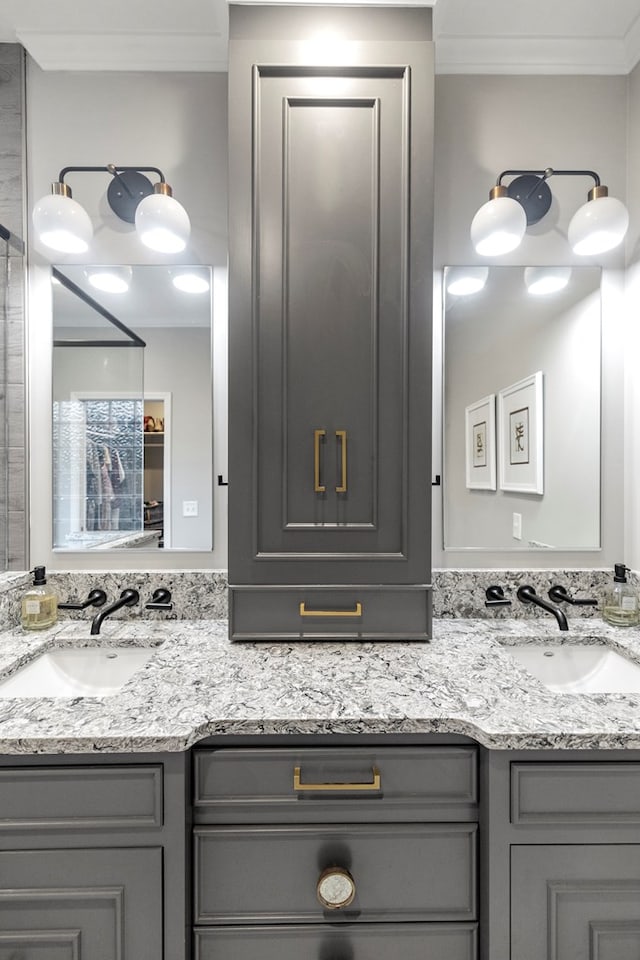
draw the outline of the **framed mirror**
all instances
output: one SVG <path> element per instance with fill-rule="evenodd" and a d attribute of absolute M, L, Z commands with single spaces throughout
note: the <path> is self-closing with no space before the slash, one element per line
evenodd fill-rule
<path fill-rule="evenodd" d="M 493 266 L 444 268 L 443 505 L 444 548 L 450 550 L 539 551 L 600 549 L 601 323 L 600 268 L 588 266 L 554 267 Z"/>
<path fill-rule="evenodd" d="M 210 551 L 213 539 L 212 316 L 211 269 L 207 267 L 148 265 L 66 265 L 53 268 L 53 551 L 89 551 L 122 549 Z"/>

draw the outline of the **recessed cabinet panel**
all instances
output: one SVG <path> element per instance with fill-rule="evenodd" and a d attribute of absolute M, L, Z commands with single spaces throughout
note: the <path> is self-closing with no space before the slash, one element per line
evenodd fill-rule
<path fill-rule="evenodd" d="M 619 763 L 525 763 L 511 763 L 511 819 L 514 824 L 547 824 L 560 823 L 579 826 L 590 823 L 603 825 L 640 823 L 640 764 L 631 762 Z"/>
<path fill-rule="evenodd" d="M 312 923 L 331 918 L 334 922 L 454 920 L 474 920 L 476 908 L 475 877 L 475 824 L 469 824 L 364 826 L 356 823 L 329 826 L 299 827 L 199 827 L 194 830 L 195 923 L 284 922 Z M 345 909 L 325 911 L 315 892 L 319 877 L 324 868 L 338 865 L 348 870 L 355 881 L 356 897 Z"/>
<path fill-rule="evenodd" d="M 260 185 L 258 345 L 259 398 L 257 431 L 259 478 L 258 554 L 371 551 L 404 554 L 406 550 L 403 510 L 406 500 L 406 421 L 407 279 L 404 258 L 408 217 L 406 175 L 408 129 L 403 104 L 408 95 L 409 70 L 371 70 L 372 77 L 346 71 L 339 81 L 335 76 L 258 68 L 256 77 L 258 113 L 255 118 L 256 178 Z"/>
<path fill-rule="evenodd" d="M 215 929 L 200 928 L 195 934 L 195 960 L 306 960 L 353 960 L 360 957 L 367 960 L 460 960 L 476 960 L 476 924 L 418 924 L 407 925 L 381 924 L 345 928 L 314 925 L 303 927 L 231 927 Z"/>
<path fill-rule="evenodd" d="M 638 957 L 640 950 L 640 845 L 541 845 L 537 846 L 513 846 L 511 853 L 511 957 L 515 960 L 624 960 Z"/>
<path fill-rule="evenodd" d="M 0 769 L 0 830 L 49 829 L 53 828 L 76 829 L 116 829 L 148 827 L 155 828 L 162 826 L 162 765 L 114 766 L 87 766 L 80 767 L 11 767 Z"/>
<path fill-rule="evenodd" d="M 161 960 L 163 947 L 162 892 L 162 850 L 155 848 L 132 848 L 123 849 L 40 850 L 0 852 L 0 959 L 11 960 L 18 956 L 23 960 L 137 960 Z"/>

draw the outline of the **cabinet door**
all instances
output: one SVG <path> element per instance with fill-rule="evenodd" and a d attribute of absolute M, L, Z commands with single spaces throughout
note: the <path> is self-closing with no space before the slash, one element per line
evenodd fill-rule
<path fill-rule="evenodd" d="M 10 851 L 0 852 L 0 960 L 108 960 L 162 960 L 162 851 L 157 848 L 128 848 L 124 849 L 97 849 Z"/>
<path fill-rule="evenodd" d="M 511 864 L 511 921 L 512 939 L 511 960 L 636 960 L 640 954 L 640 846 L 636 845 L 513 846 Z"/>
<path fill-rule="evenodd" d="M 346 65 L 335 67 L 291 55 L 291 26 L 278 47 L 258 46 L 239 52 L 232 33 L 231 97 L 236 108 L 231 118 L 231 204 L 230 579 L 232 583 L 428 583 L 430 246 L 429 158 L 430 110 L 430 44 L 387 40 L 388 10 L 331 11 L 327 27 L 338 17 L 353 30 L 367 18 L 366 42 L 351 45 Z M 416 21 L 416 11 L 394 11 L 418 29 L 409 39 L 425 39 L 424 21 Z M 246 18 L 245 11 L 235 7 L 231 18 Z"/>

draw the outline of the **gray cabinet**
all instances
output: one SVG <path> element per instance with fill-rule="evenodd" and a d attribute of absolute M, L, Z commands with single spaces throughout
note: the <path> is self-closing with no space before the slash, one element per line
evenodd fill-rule
<path fill-rule="evenodd" d="M 513 846 L 511 859 L 512 881 L 512 960 L 636 960 L 640 953 L 640 845 L 563 845 Z"/>
<path fill-rule="evenodd" d="M 0 851 L 0 960 L 45 960 L 51 956 L 75 960 L 159 960 L 162 956 L 162 851 L 158 848 L 132 848 L 123 849 L 65 849 Z"/>
<path fill-rule="evenodd" d="M 229 563 L 231 638 L 427 638 L 430 630 L 429 541 L 432 59 L 428 9 L 263 7 L 230 6 L 230 414 Z M 329 62 L 312 40 L 320 32 L 338 31 L 343 38 L 337 65 L 335 44 Z"/>
<path fill-rule="evenodd" d="M 476 750 L 468 745 L 375 747 L 195 749 L 194 756 L 193 905 L 195 956 L 198 960 L 218 960 L 231 955 L 239 960 L 293 960 L 293 956 L 306 960 L 405 957 L 420 960 L 429 955 L 444 960 L 475 960 L 477 931 L 477 817 Z M 322 879 L 328 875 L 350 881 L 352 899 L 329 907 L 322 897 Z"/>
<path fill-rule="evenodd" d="M 482 751 L 481 790 L 486 802 L 481 815 L 481 954 L 494 960 L 630 960 L 640 955 L 640 768 L 638 751 L 546 751 L 518 752 Z"/>
<path fill-rule="evenodd" d="M 0 764 L 0 960 L 188 960 L 191 946 L 184 927 L 187 905 L 187 853 L 185 849 L 185 823 L 188 815 L 185 768 L 187 755 L 159 755 L 128 757 L 6 757 Z"/>

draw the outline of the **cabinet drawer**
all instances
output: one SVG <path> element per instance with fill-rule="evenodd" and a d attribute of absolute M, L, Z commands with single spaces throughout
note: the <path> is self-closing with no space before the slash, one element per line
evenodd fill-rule
<path fill-rule="evenodd" d="M 153 828 L 161 827 L 163 821 L 162 764 L 133 766 L 7 767 L 0 769 L 0 830 L 41 829 L 119 829 L 148 827 Z"/>
<path fill-rule="evenodd" d="M 640 763 L 626 762 L 577 763 L 511 763 L 511 821 L 515 824 L 592 823 L 597 824 L 640 823 Z"/>
<path fill-rule="evenodd" d="M 412 587 L 362 586 L 334 587 L 230 587 L 230 636 L 232 640 L 329 640 L 333 639 L 374 640 L 428 640 L 430 635 L 430 586 Z"/>
<path fill-rule="evenodd" d="M 346 824 L 322 827 L 196 827 L 194 833 L 195 923 L 317 923 L 324 919 L 329 922 L 474 920 L 476 911 L 475 868 L 476 826 L 469 824 L 427 825 L 375 825 Z M 323 869 L 337 865 L 349 871 L 355 883 L 355 900 L 342 910 L 326 910 L 317 899 L 316 886 Z"/>
<path fill-rule="evenodd" d="M 459 820 L 472 818 L 477 810 L 476 750 L 472 747 L 403 747 L 296 749 L 289 748 L 200 750 L 194 753 L 194 799 L 196 820 L 202 823 L 273 823 L 408 820 Z M 297 789 L 293 778 L 299 769 L 300 785 Z M 380 778 L 379 787 L 374 780 L 376 772 Z"/>
<path fill-rule="evenodd" d="M 329 928 L 325 925 L 254 927 L 230 927 L 214 929 L 201 928 L 195 932 L 195 960 L 314 960 L 329 957 L 333 960 L 354 960 L 359 957 L 368 960 L 389 960 L 394 957 L 404 960 L 425 960 L 432 957 L 441 960 L 475 960 L 477 953 L 477 933 L 475 924 L 394 924 L 362 925 L 341 930 L 339 924 Z"/>

